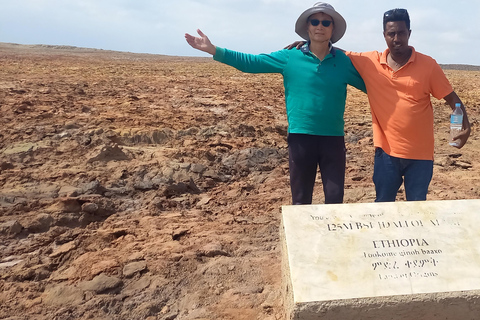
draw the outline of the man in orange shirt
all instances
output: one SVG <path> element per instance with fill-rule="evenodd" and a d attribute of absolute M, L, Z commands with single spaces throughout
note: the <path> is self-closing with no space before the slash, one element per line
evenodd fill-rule
<path fill-rule="evenodd" d="M 463 104 L 453 89 L 439 65 L 430 57 L 417 52 L 408 43 L 411 32 L 408 12 L 404 9 L 393 9 L 384 13 L 383 21 L 384 37 L 388 48 L 382 53 L 376 51 L 359 53 L 346 52 L 365 82 L 372 115 L 372 122 L 375 151 L 374 172 L 373 179 L 376 191 L 376 202 L 395 201 L 397 192 L 404 181 L 406 197 L 408 201 L 425 200 L 433 172 L 434 137 L 433 124 L 433 109 L 430 99 L 430 94 L 439 99 L 444 99 L 454 111 L 456 103 L 460 103 L 464 115 L 462 131 L 453 140 L 460 139 L 457 148 L 462 148 L 471 133 L 470 124 Z"/>
<path fill-rule="evenodd" d="M 463 114 L 463 131 L 454 139 L 461 139 L 458 148 L 463 147 L 470 134 L 470 124 L 463 104 L 451 86 L 439 65 L 430 57 L 417 52 L 408 43 L 411 32 L 408 12 L 404 9 L 395 9 L 385 12 L 383 19 L 384 37 L 388 48 L 383 52 L 347 53 L 365 82 L 371 108 L 375 151 L 374 173 L 373 178 L 376 190 L 376 202 L 395 201 L 398 190 L 404 181 L 406 200 L 425 200 L 433 172 L 434 137 L 433 122 L 433 109 L 430 99 L 430 94 L 439 99 L 444 99 L 454 111 L 456 103 L 461 103 Z"/>

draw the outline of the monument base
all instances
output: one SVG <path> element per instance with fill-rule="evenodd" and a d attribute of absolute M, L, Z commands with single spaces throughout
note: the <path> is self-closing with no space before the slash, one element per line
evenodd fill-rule
<path fill-rule="evenodd" d="M 480 317 L 480 291 L 467 291 L 463 292 L 396 296 L 329 301 L 323 301 L 304 303 L 290 304 L 290 309 L 286 311 L 287 319 L 304 320 L 423 320 L 478 320 Z"/>
<path fill-rule="evenodd" d="M 283 254 L 283 272 L 284 302 L 286 319 L 305 320 L 428 320 L 440 319 L 451 320 L 480 320 L 480 200 L 455 200 L 451 201 L 434 201 L 325 205 L 295 206 L 283 206 L 281 236 Z"/>

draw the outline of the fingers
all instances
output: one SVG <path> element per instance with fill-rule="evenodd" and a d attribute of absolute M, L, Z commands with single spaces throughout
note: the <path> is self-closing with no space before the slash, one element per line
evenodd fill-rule
<path fill-rule="evenodd" d="M 303 41 L 299 41 L 295 43 L 297 44 L 296 47 L 297 49 L 301 49 L 301 47 L 307 42 Z"/>
<path fill-rule="evenodd" d="M 459 139 L 452 139 L 452 142 L 455 142 L 455 144 L 452 144 L 452 146 L 458 149 L 460 149 L 465 145 L 466 141 L 467 140 Z"/>
<path fill-rule="evenodd" d="M 452 141 L 458 141 L 458 144 L 454 146 L 459 149 L 463 147 L 466 143 L 470 135 L 470 134 L 469 130 L 464 130 L 452 138 Z"/>
<path fill-rule="evenodd" d="M 187 33 L 185 33 L 185 38 L 188 44 L 192 46 L 193 47 L 195 47 L 195 37 Z"/>
<path fill-rule="evenodd" d="M 298 49 L 302 49 L 300 48 L 307 42 L 303 41 L 295 41 L 295 42 L 285 47 L 284 49 L 286 49 L 290 50 L 294 48 Z"/>
<path fill-rule="evenodd" d="M 187 41 L 189 40 L 193 40 L 197 38 L 197 37 L 191 35 L 187 33 L 185 33 L 185 39 L 186 37 Z M 207 36 L 199 29 L 197 29 L 197 33 L 199 34 L 201 38 L 207 38 Z"/>
<path fill-rule="evenodd" d="M 197 33 L 201 36 L 200 37 L 196 37 L 191 35 L 187 33 L 185 33 L 185 38 L 188 44 L 195 49 L 214 55 L 216 54 L 216 48 L 210 41 L 206 35 L 199 29 L 197 29 Z"/>
<path fill-rule="evenodd" d="M 203 41 L 203 43 L 209 38 L 199 29 L 197 29 L 197 31 L 201 38 L 193 36 L 187 33 L 185 33 L 185 38 L 188 43 L 193 47 L 197 48 Z"/>
<path fill-rule="evenodd" d="M 203 38 L 206 38 L 206 35 L 199 29 L 197 29 L 197 33 Z"/>
<path fill-rule="evenodd" d="M 465 145 L 466 141 L 464 141 L 460 140 L 460 142 L 454 145 L 453 146 L 458 149 L 460 149 Z"/>

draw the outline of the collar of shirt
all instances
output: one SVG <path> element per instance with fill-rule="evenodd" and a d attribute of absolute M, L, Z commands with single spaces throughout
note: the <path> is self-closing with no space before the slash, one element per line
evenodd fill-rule
<path fill-rule="evenodd" d="M 310 53 L 310 51 L 309 47 L 310 41 L 309 41 L 303 45 L 300 50 L 304 53 Z M 333 45 L 331 41 L 329 41 L 329 45 L 330 53 L 331 53 L 334 58 L 336 54 L 336 49 Z"/>
<path fill-rule="evenodd" d="M 380 64 L 384 65 L 388 65 L 387 61 L 387 57 L 390 51 L 388 48 L 381 54 L 380 59 Z M 416 58 L 416 52 L 413 46 L 409 46 L 409 49 L 410 47 L 412 51 L 410 59 L 404 64 L 406 65 L 414 62 Z"/>

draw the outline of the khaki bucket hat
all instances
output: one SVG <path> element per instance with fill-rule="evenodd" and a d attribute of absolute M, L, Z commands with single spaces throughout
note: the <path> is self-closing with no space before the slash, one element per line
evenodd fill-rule
<path fill-rule="evenodd" d="M 312 15 L 317 13 L 322 12 L 332 17 L 334 25 L 333 34 L 332 32 L 331 42 L 334 43 L 338 41 L 342 38 L 345 33 L 346 29 L 346 21 L 330 4 L 322 2 L 317 2 L 310 8 L 304 11 L 299 17 L 296 22 L 295 28 L 295 32 L 299 35 L 305 40 L 309 40 L 308 31 L 308 18 Z"/>

